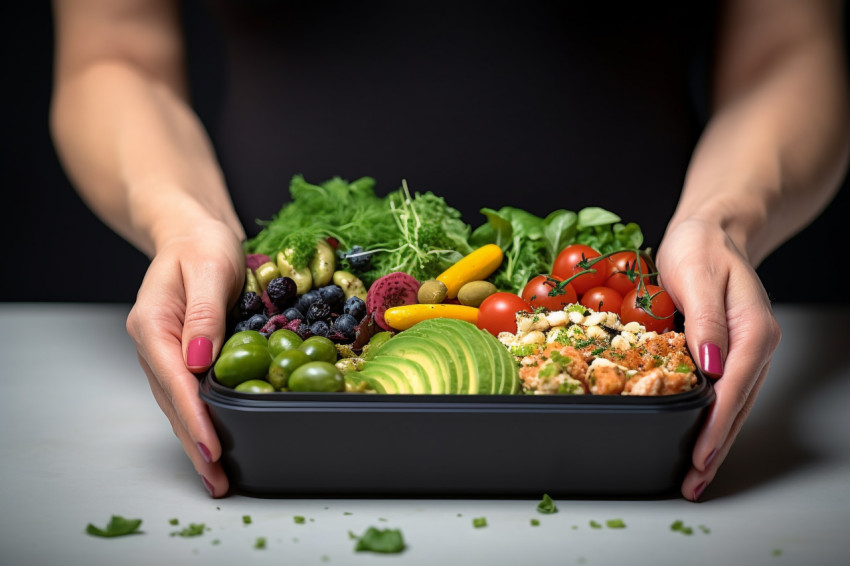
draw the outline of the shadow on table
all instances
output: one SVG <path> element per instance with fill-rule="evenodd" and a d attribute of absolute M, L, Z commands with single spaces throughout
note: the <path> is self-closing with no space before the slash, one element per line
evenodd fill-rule
<path fill-rule="evenodd" d="M 847 359 L 847 345 L 850 341 L 847 323 L 850 313 L 846 307 L 838 308 L 817 319 L 818 325 L 812 325 L 813 319 L 805 315 L 805 306 L 795 306 L 779 318 L 783 331 L 783 340 L 771 363 L 770 373 L 762 389 L 762 396 L 770 388 L 770 399 L 764 399 L 764 404 L 755 403 L 761 418 L 752 418 L 747 422 L 714 481 L 703 496 L 704 501 L 737 494 L 780 478 L 796 470 L 811 464 L 823 457 L 803 442 L 793 428 L 797 417 L 812 397 L 829 388 L 839 379 L 846 378 Z"/>

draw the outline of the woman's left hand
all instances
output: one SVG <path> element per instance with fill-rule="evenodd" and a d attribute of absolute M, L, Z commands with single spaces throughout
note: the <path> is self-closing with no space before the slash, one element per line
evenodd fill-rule
<path fill-rule="evenodd" d="M 687 219 L 678 223 L 667 232 L 656 256 L 660 282 L 685 318 L 685 334 L 690 349 L 705 374 L 716 380 L 714 384 L 716 397 L 694 447 L 691 468 L 684 479 L 681 489 L 684 498 L 697 501 L 725 459 L 754 404 L 758 392 L 768 374 L 770 359 L 780 340 L 781 331 L 772 311 L 767 293 L 749 260 L 719 225 L 696 219 Z"/>

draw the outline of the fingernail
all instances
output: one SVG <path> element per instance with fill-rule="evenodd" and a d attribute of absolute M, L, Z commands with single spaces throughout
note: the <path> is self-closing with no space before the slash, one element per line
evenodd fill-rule
<path fill-rule="evenodd" d="M 200 337 L 192 340 L 187 347 L 187 365 L 190 367 L 201 367 L 209 365 L 212 360 L 212 343 L 208 338 Z"/>
<path fill-rule="evenodd" d="M 201 476 L 202 478 L 203 483 L 205 487 L 211 496 L 215 497 L 214 489 L 213 485 L 203 476 Z"/>
<path fill-rule="evenodd" d="M 202 443 L 198 441 L 197 446 L 205 462 L 210 463 L 211 461 L 211 454 L 208 448 Z"/>
<path fill-rule="evenodd" d="M 699 499 L 706 487 L 706 482 L 702 482 L 694 489 L 693 494 L 693 501 L 698 501 Z"/>
<path fill-rule="evenodd" d="M 723 372 L 723 364 L 722 355 L 719 347 L 712 343 L 704 343 L 700 349 L 700 361 L 703 372 L 713 377 L 720 377 Z"/>
<path fill-rule="evenodd" d="M 704 463 L 704 469 L 708 469 L 711 463 L 716 455 L 717 451 L 715 448 L 707 457 Z"/>

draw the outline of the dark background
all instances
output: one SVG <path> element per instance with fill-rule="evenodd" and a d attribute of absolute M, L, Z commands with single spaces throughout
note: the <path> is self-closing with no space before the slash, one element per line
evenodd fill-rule
<path fill-rule="evenodd" d="M 148 259 L 109 230 L 86 207 L 70 185 L 59 164 L 49 136 L 48 123 L 53 41 L 50 2 L 28 2 L 16 4 L 15 25 L 6 28 L 2 38 L 5 67 L 2 106 L 3 115 L 0 157 L 0 187 L 2 191 L 0 233 L 3 244 L 3 272 L 0 281 L 0 301 L 81 301 L 132 302 L 145 271 Z M 822 216 L 772 255 L 758 270 L 772 299 L 781 302 L 847 302 L 846 286 L 839 274 L 836 250 L 850 242 L 844 227 L 850 207 L 846 180 L 840 193 Z M 218 88 L 222 81 L 221 49 L 214 22 L 192 1 L 185 4 L 190 79 L 199 116 L 213 130 L 219 105 Z"/>

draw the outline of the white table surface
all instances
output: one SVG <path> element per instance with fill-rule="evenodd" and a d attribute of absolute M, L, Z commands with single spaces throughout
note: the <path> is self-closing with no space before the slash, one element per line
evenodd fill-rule
<path fill-rule="evenodd" d="M 535 511 L 537 500 L 493 499 L 266 499 L 238 496 L 210 499 L 151 395 L 123 326 L 129 305 L 0 303 L 0 565 L 200 564 L 580 564 L 723 565 L 796 564 L 810 566 L 850 563 L 850 307 L 776 306 L 784 337 L 756 406 L 729 458 L 699 505 L 677 498 L 657 500 L 557 500 L 558 514 L 542 515 Z M 349 531 L 359 534 L 370 526 L 401 529 L 409 548 L 401 554 L 355 553 Z M 103 540 L 83 533 L 87 524 L 105 525 L 112 513 L 143 520 L 140 535 Z M 190 538 L 169 535 L 190 523 L 205 523 L 209 529 L 202 536 Z M 590 528 L 589 521 L 624 520 L 626 529 Z M 695 530 L 689 537 L 669 528 L 678 519 Z M 487 517 L 487 528 L 472 528 L 473 517 Z M 253 549 L 260 535 L 268 540 L 265 550 Z M 307 518 L 306 524 L 294 524 L 296 514 Z M 243 524 L 242 515 L 251 515 L 252 524 Z"/>

